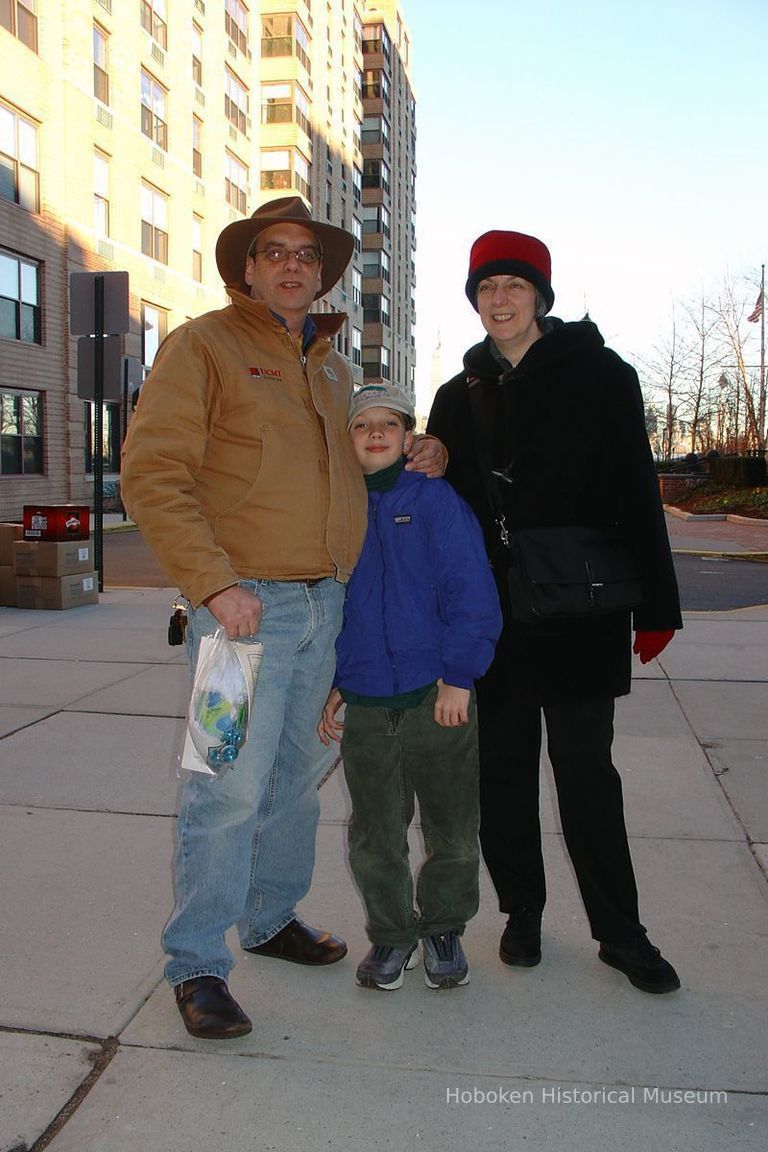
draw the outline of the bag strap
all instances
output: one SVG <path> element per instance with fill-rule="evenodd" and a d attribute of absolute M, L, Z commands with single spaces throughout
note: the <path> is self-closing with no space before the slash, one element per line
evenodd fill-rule
<path fill-rule="evenodd" d="M 492 457 L 490 437 L 490 430 L 492 423 L 488 418 L 487 407 L 484 403 L 482 380 L 476 377 L 467 376 L 470 410 L 475 446 L 485 492 L 498 530 L 501 544 L 507 550 L 510 546 L 510 538 L 506 523 L 503 505 L 497 484 L 497 475 L 492 466 Z"/>

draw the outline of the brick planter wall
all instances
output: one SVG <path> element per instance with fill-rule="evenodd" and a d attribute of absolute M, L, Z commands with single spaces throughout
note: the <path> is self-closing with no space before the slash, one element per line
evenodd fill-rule
<path fill-rule="evenodd" d="M 658 482 L 662 503 L 674 505 L 677 500 L 688 491 L 706 482 L 707 478 L 699 475 L 676 473 L 678 474 L 663 473 L 658 475 Z"/>

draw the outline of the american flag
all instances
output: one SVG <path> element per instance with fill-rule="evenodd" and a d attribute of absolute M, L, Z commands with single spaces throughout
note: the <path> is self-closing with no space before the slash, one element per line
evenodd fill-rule
<path fill-rule="evenodd" d="M 756 305 L 752 312 L 747 318 L 748 322 L 756 323 L 761 317 L 763 313 L 764 303 L 764 292 L 761 290 L 757 299 Z"/>

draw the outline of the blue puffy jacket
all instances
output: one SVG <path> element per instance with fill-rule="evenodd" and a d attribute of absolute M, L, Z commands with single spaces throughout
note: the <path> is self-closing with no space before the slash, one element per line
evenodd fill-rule
<path fill-rule="evenodd" d="M 368 493 L 368 526 L 362 553 L 347 587 L 343 629 L 337 640 L 337 687 L 362 695 L 388 697 L 412 691 L 442 678 L 448 685 L 467 688 L 488 669 L 502 625 L 496 588 L 477 520 L 469 507 L 444 480 L 428 479 L 420 473 L 402 472 L 390 491 Z"/>

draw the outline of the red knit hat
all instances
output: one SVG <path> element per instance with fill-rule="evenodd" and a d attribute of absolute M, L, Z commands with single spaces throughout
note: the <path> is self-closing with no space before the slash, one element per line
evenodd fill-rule
<path fill-rule="evenodd" d="M 496 230 L 484 233 L 473 244 L 470 255 L 469 271 L 465 291 L 473 307 L 477 310 L 476 296 L 477 288 L 481 280 L 496 275 L 516 275 L 530 282 L 539 291 L 546 302 L 548 312 L 553 307 L 554 293 L 551 286 L 551 259 L 549 251 L 543 243 L 534 237 L 517 232 Z"/>

